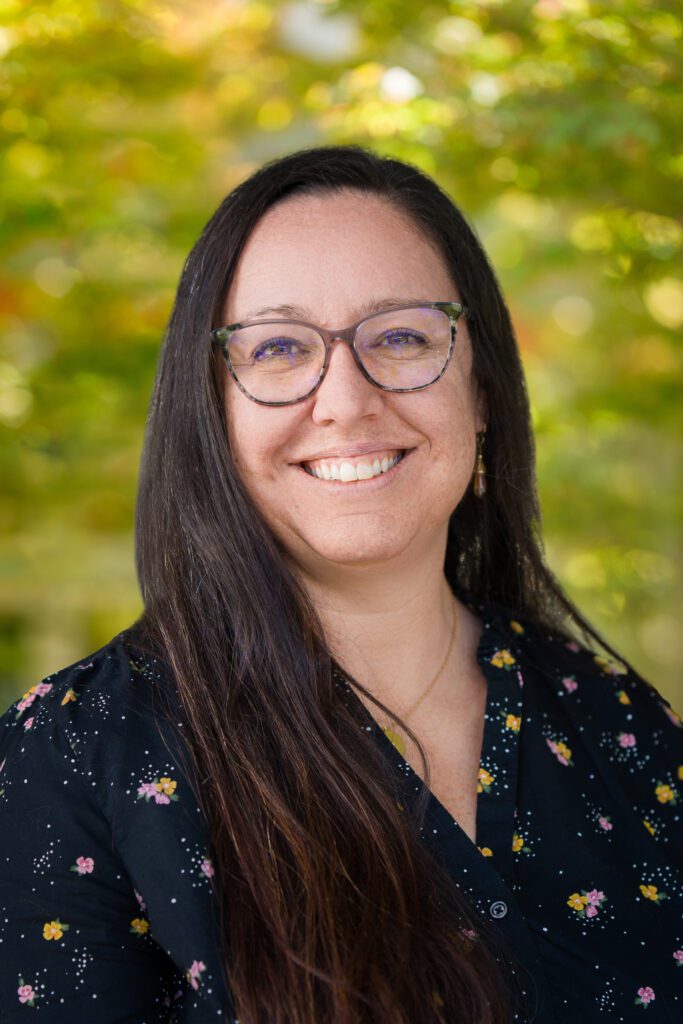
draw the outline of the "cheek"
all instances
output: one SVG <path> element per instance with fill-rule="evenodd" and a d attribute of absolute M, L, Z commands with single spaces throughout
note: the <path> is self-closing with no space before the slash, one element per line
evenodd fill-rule
<path fill-rule="evenodd" d="M 244 481 L 254 486 L 275 476 L 277 463 L 282 461 L 282 448 L 292 432 L 292 416 L 290 410 L 262 407 L 246 398 L 233 383 L 226 386 L 225 397 L 226 419 L 232 457 Z"/>

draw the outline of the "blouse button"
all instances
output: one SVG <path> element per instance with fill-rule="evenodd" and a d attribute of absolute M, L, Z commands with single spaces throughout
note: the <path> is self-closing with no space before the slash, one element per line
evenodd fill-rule
<path fill-rule="evenodd" d="M 506 916 L 508 912 L 508 907 L 505 902 L 497 900 L 490 905 L 489 911 L 492 918 L 496 919 L 500 919 Z"/>

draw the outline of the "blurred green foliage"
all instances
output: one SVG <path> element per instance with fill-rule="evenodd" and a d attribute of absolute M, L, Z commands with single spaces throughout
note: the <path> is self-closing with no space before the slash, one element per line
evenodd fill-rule
<path fill-rule="evenodd" d="M 680 268 L 683 95 L 680 53 L 683 19 L 680 4 L 657 0 L 480 0 L 476 3 L 394 0 L 155 2 L 143 0 L 3 0 L 0 36 L 2 235 L 0 378 L 0 647 L 3 706 L 43 675 L 88 653 L 130 622 L 141 608 L 133 568 L 132 527 L 136 476 L 147 404 L 158 350 L 183 260 L 209 215 L 226 192 L 262 161 L 304 145 L 355 141 L 414 162 L 436 177 L 471 217 L 491 256 L 513 311 L 532 399 L 548 560 L 571 595 L 600 629 L 671 700 L 681 702 L 682 425 L 680 328 L 683 323 L 683 282 Z"/>

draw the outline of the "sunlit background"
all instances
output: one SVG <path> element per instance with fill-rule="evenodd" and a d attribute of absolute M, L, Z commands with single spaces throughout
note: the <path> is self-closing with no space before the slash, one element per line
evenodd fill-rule
<path fill-rule="evenodd" d="M 0 526 L 0 643 L 2 707 L 46 674 L 90 653 L 131 622 L 141 609 L 133 563 L 132 527 L 137 470 L 148 399 L 161 339 L 184 258 L 221 197 L 262 161 L 306 145 L 354 141 L 413 162 L 437 178 L 472 219 L 496 267 L 515 319 L 532 401 L 548 561 L 571 596 L 623 654 L 674 703 L 683 704 L 682 499 L 683 392 L 679 330 L 683 322 L 681 195 L 683 102 L 680 3 L 640 0 L 447 3 L 404 0 L 149 2 L 145 0 L 5 0 L 2 6 L 0 98 L 3 263 L 0 275 Z"/>

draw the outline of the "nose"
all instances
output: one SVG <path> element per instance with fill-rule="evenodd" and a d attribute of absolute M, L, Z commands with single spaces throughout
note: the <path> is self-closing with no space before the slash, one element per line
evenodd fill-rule
<path fill-rule="evenodd" d="M 312 418 L 318 425 L 333 422 L 348 426 L 365 417 L 379 415 L 383 409 L 384 399 L 383 392 L 364 377 L 348 344 L 343 339 L 335 339 L 332 344 L 329 364 L 323 381 L 313 396 Z"/>

